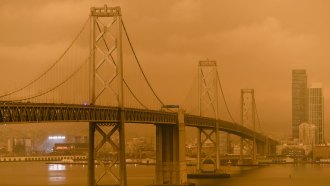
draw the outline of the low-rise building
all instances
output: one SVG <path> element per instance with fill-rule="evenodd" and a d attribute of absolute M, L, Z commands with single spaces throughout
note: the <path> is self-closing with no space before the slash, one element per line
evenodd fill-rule
<path fill-rule="evenodd" d="M 323 146 L 314 146 L 313 149 L 313 160 L 315 161 L 319 161 L 330 160 L 330 146 L 325 146 L 325 145 Z"/>
<path fill-rule="evenodd" d="M 299 125 L 299 141 L 303 143 L 305 145 L 312 145 L 316 144 L 316 140 L 317 132 L 318 131 L 316 126 L 312 124 L 307 123 L 303 123 Z"/>

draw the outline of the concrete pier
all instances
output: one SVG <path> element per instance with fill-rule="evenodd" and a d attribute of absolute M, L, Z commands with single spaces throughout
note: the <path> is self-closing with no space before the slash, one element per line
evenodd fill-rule
<path fill-rule="evenodd" d="M 187 177 L 186 159 L 185 148 L 185 133 L 184 112 L 182 109 L 178 109 L 178 121 L 177 125 L 156 125 L 156 183 L 152 186 L 159 186 L 163 185 L 172 186 L 176 186 L 195 185 L 188 182 Z"/>

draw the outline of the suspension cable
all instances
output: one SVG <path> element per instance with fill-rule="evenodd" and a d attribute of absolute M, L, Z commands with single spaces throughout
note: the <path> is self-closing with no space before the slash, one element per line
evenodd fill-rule
<path fill-rule="evenodd" d="M 129 44 L 134 56 L 140 70 L 141 71 L 144 78 L 149 87 L 156 98 L 161 104 L 162 106 L 166 105 L 164 103 L 159 97 L 156 93 L 154 89 L 152 87 L 149 81 L 146 76 L 145 72 L 144 72 L 138 59 L 132 44 L 127 32 L 126 28 L 124 24 L 123 19 L 121 22 L 125 32 L 125 34 L 128 40 Z"/>
<path fill-rule="evenodd" d="M 73 45 L 79 37 L 85 28 L 90 18 L 88 18 L 83 27 L 78 34 L 63 53 L 62 54 L 50 67 L 35 79 L 29 83 L 22 87 L 18 89 L 5 94 L 0 96 L 0 98 L 5 97 L 18 92 L 28 87 L 39 80 L 40 79 L 58 64 L 60 61 Z M 132 45 L 125 27 L 124 23 L 122 22 L 123 27 L 127 38 L 129 42 L 130 46 L 138 65 L 143 75 L 143 76 L 152 92 L 159 102 L 163 105 L 165 105 L 155 92 L 147 78 L 145 73 L 142 68 Z M 51 88 L 41 93 L 27 98 L 12 100 L 13 101 L 22 101 L 31 99 L 39 97 L 44 95 L 54 90 L 62 85 L 66 82 L 78 72 L 86 63 L 85 61 L 80 67 L 64 80 L 54 87 Z M 147 108 L 136 96 L 133 92 L 132 90 L 125 80 L 124 81 L 125 85 L 136 100 L 141 106 L 147 109 Z M 108 49 L 107 43 L 106 42 L 103 37 L 102 37 L 107 49 Z M 97 26 L 100 31 L 100 28 L 98 24 L 97 25 Z M 88 61 L 90 57 L 91 56 L 89 56 L 86 61 Z"/>
<path fill-rule="evenodd" d="M 69 81 L 74 75 L 78 73 L 87 62 L 89 62 L 90 58 L 90 56 L 89 56 L 75 71 L 65 79 L 59 83 L 55 86 L 47 90 L 36 95 L 34 95 L 30 97 L 20 99 L 12 100 L 10 101 L 23 101 L 28 100 L 42 96 L 56 89 L 61 86 L 65 83 Z"/>
<path fill-rule="evenodd" d="M 133 92 L 129 86 L 124 79 L 124 83 L 132 95 L 136 100 L 143 108 L 148 109 L 148 107 L 143 104 L 137 97 Z"/>
<path fill-rule="evenodd" d="M 66 49 L 54 63 L 45 71 L 41 74 L 35 79 L 28 83 L 26 85 L 22 87 L 5 94 L 1 95 L 0 94 L 0 98 L 2 98 L 18 92 L 28 87 L 39 80 L 40 79 L 51 70 L 56 66 L 69 50 L 78 39 L 79 37 L 82 33 L 90 19 L 90 16 L 84 24 L 82 28 L 78 33 L 71 43 L 70 44 Z"/>
<path fill-rule="evenodd" d="M 230 111 L 226 100 L 225 97 L 221 82 L 220 77 L 218 71 L 217 72 L 217 77 L 219 85 L 219 87 L 221 91 L 222 97 L 223 98 L 226 109 L 231 119 L 234 123 L 237 123 L 234 119 Z"/>
<path fill-rule="evenodd" d="M 259 128 L 260 128 L 261 133 L 263 133 L 262 126 L 261 128 L 261 123 L 259 117 L 257 108 L 255 100 L 255 98 L 253 98 L 253 104 L 254 106 L 257 119 Z"/>

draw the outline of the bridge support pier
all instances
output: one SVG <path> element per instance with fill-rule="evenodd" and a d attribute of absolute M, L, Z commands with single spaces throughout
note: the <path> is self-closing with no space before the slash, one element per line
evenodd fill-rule
<path fill-rule="evenodd" d="M 268 145 L 269 149 L 269 150 L 268 154 L 271 155 L 269 156 L 276 155 L 276 144 L 269 143 L 269 147 Z"/>
<path fill-rule="evenodd" d="M 242 137 L 241 136 L 240 143 L 240 158 L 238 162 L 238 165 L 257 165 L 258 163 L 257 156 L 258 150 L 258 146 L 255 139 L 253 140 L 246 139 Z M 249 153 L 247 155 L 251 157 L 251 161 L 244 160 L 245 153 Z"/>
<path fill-rule="evenodd" d="M 266 138 L 264 143 L 263 146 L 263 152 L 264 156 L 269 156 L 270 147 L 269 144 L 269 140 L 270 139 Z"/>
<path fill-rule="evenodd" d="M 258 145 L 256 141 L 255 136 L 252 142 L 253 143 L 252 148 L 252 164 L 255 165 L 259 164 L 257 157 L 258 151 Z"/>
<path fill-rule="evenodd" d="M 240 157 L 237 164 L 239 165 L 243 165 L 244 161 L 243 163 L 244 159 L 244 144 L 242 143 L 244 143 L 243 139 L 244 140 L 241 136 L 240 141 Z"/>
<path fill-rule="evenodd" d="M 89 140 L 88 157 L 88 186 L 94 186 L 95 184 L 95 161 L 94 144 L 95 128 L 95 124 L 92 122 L 90 122 L 89 125 Z"/>
<path fill-rule="evenodd" d="M 153 186 L 167 185 L 171 186 L 178 185 L 190 185 L 187 179 L 187 175 L 185 155 L 185 135 L 184 112 L 181 108 L 178 111 L 178 125 L 156 125 L 156 182 Z"/>
<path fill-rule="evenodd" d="M 276 147 L 276 145 L 274 146 L 274 144 L 272 144 L 269 142 L 269 138 L 267 137 L 266 136 L 264 142 L 259 142 L 258 145 L 258 153 L 263 155 L 264 156 L 269 157 L 267 156 L 273 155 L 275 151 L 273 151 L 273 147 L 275 147 Z"/>
<path fill-rule="evenodd" d="M 124 122 L 114 123 L 101 123 L 89 122 L 89 140 L 88 163 L 88 186 L 106 185 L 110 185 L 127 186 L 125 146 Z M 96 175 L 95 170 L 95 166 L 96 162 L 98 164 L 101 170 L 99 175 Z M 115 168 L 115 164 L 119 164 L 119 169 Z"/>
<path fill-rule="evenodd" d="M 219 135 L 217 127 L 213 128 L 198 128 L 197 145 L 197 171 L 200 173 L 204 171 L 211 171 L 216 172 L 220 171 L 220 167 L 219 148 Z M 211 161 L 214 165 L 213 170 L 205 170 L 204 163 L 208 163 L 208 165 Z"/>
<path fill-rule="evenodd" d="M 270 148 L 269 144 L 269 140 L 267 137 L 266 140 L 264 144 L 264 154 L 265 156 L 269 156 L 269 151 L 271 150 L 269 150 Z"/>
<path fill-rule="evenodd" d="M 254 93 L 254 89 L 242 89 L 241 92 L 241 109 L 242 125 L 252 129 L 255 132 L 256 129 L 255 124 L 255 104 Z M 241 137 L 240 146 L 240 159 L 238 163 L 242 165 L 247 164 L 258 164 L 257 157 L 257 149 L 256 136 L 254 132 L 253 134 L 253 138 L 252 139 L 248 139 Z M 251 162 L 245 162 L 244 159 L 244 151 L 248 153 L 252 159 Z"/>

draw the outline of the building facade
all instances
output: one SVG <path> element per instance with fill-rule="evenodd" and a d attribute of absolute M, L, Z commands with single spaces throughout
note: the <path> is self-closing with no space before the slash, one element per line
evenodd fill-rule
<path fill-rule="evenodd" d="M 13 156 L 22 156 L 29 155 L 32 151 L 33 150 L 32 145 L 32 139 L 28 138 L 16 138 L 12 137 L 8 139 L 7 143 L 7 147 L 8 155 Z"/>
<path fill-rule="evenodd" d="M 308 89 L 308 121 L 310 124 L 314 124 L 317 128 L 316 144 L 323 144 L 324 142 L 324 105 L 322 89 L 322 85 L 319 83 L 315 83 L 309 88 Z"/>
<path fill-rule="evenodd" d="M 292 70 L 292 137 L 295 138 L 299 138 L 299 125 L 304 122 L 308 122 L 308 118 L 307 97 L 307 77 L 306 70 Z"/>
<path fill-rule="evenodd" d="M 330 162 L 330 146 L 315 146 L 313 149 L 313 159 L 314 161 L 318 161 L 328 163 Z"/>
<path fill-rule="evenodd" d="M 312 124 L 307 123 L 303 123 L 299 125 L 299 141 L 303 143 L 305 145 L 315 145 L 316 141 L 317 133 L 318 131 L 316 126 Z"/>

